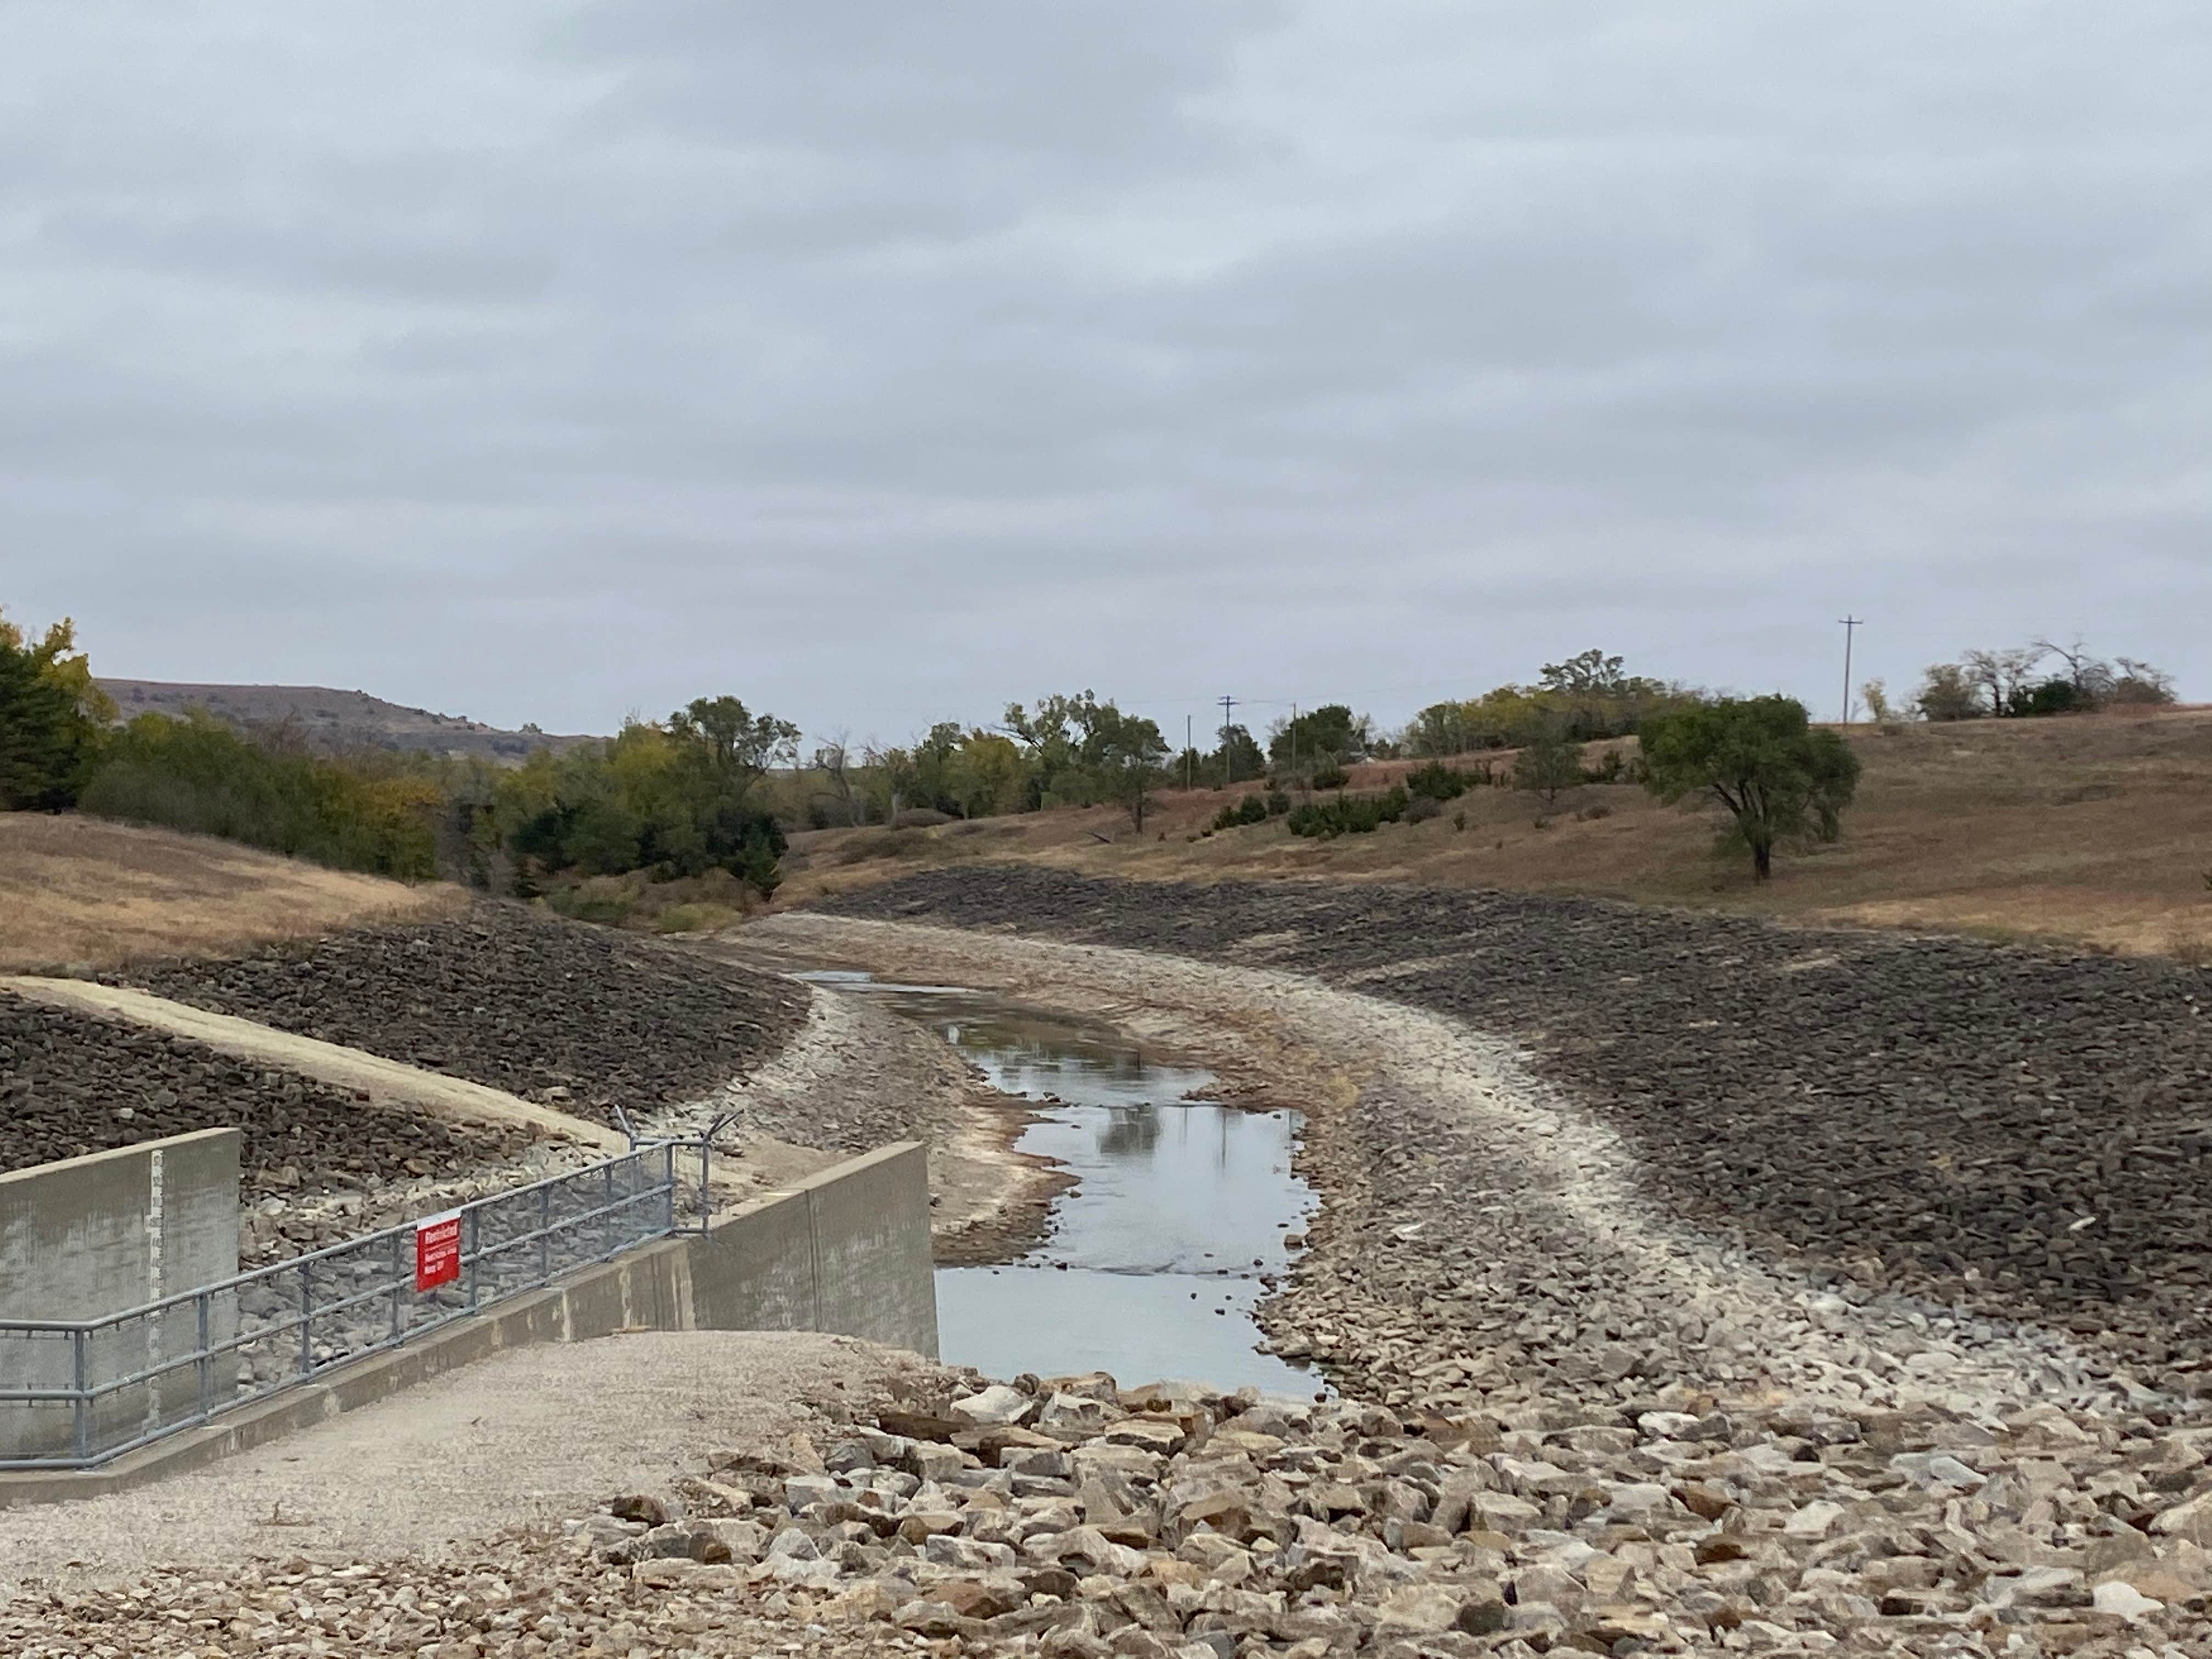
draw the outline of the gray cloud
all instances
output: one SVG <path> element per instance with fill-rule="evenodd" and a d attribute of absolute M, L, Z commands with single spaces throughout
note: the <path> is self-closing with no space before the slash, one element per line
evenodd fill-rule
<path fill-rule="evenodd" d="M 592 728 L 725 687 L 824 731 L 894 736 L 1054 688 L 1091 684 L 1175 723 L 1222 690 L 1257 700 L 1349 696 L 1387 719 L 1601 641 L 1651 672 L 1832 702 L 1838 614 L 1870 615 L 1860 659 L 1895 684 L 1961 646 L 2078 629 L 2211 688 L 2209 508 L 2212 21 L 2184 0 L 2104 6 L 1587 3 L 953 3 L 331 5 L 276 16 L 236 2 L 155 12 L 90 0 L 17 0 L 0 70 L 0 601 L 32 617 L 74 611 L 106 670 L 152 677 L 331 681 L 497 720 Z"/>

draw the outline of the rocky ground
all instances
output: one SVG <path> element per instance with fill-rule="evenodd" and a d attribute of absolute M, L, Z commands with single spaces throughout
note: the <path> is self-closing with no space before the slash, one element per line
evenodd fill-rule
<path fill-rule="evenodd" d="M 1138 1659 L 1587 1652 L 2184 1653 L 2208 1628 L 2212 1429 L 2177 1430 L 2158 1413 L 2088 1423 L 2045 1405 L 1982 1420 L 1772 1404 L 1684 1387 L 1600 1408 L 1526 1397 L 1479 1414 L 1401 1413 L 1360 1403 L 1300 1404 L 1173 1385 L 1122 1390 L 1106 1375 L 981 1386 L 973 1376 L 782 1455 L 722 1454 L 665 1492 L 623 1495 L 574 1530 L 568 1544 L 667 1594 L 759 1595 L 789 1616 L 842 1626 L 885 1625 L 967 1650 Z"/>
<path fill-rule="evenodd" d="M 2206 1659 L 2212 1647 L 2212 1357 L 2207 1354 L 2206 1050 L 2191 970 L 1893 936 L 1816 933 L 1570 902 L 1358 888 L 1163 888 L 967 870 L 748 927 L 749 956 L 844 962 L 1080 1010 L 1218 1070 L 1236 1097 L 1307 1112 L 1300 1166 L 1327 1201 L 1261 1316 L 1274 1347 L 1316 1364 L 1341 1396 L 1294 1402 L 1168 1386 L 908 1370 L 881 1391 L 824 1397 L 805 1435 L 697 1443 L 674 1476 L 624 1490 L 561 1532 L 523 1529 L 422 1552 L 367 1551 L 49 1588 L 0 1612 L 0 1634 L 26 1655 L 577 1656 L 915 1654 L 1071 1659 L 1434 1659 L 1572 1652 Z M 797 1045 L 734 1089 L 776 1124 L 834 1094 L 887 1040 L 817 1003 Z M 823 1133 L 871 1133 L 878 1102 Z"/>
<path fill-rule="evenodd" d="M 1369 1404 L 1285 1402 L 1174 1385 L 1121 1389 L 1106 1375 L 986 1385 L 971 1373 L 914 1376 L 898 1402 L 830 1406 L 811 1432 L 700 1450 L 665 1486 L 620 1493 L 562 1533 L 520 1533 L 425 1560 L 259 1562 L 216 1577 L 177 1570 L 119 1589 L 55 1589 L 0 1613 L 23 1659 L 115 1654 L 487 1656 L 962 1654 L 1119 1659 L 1452 1659 L 1549 1653 L 2000 1656 L 2201 1659 L 2212 1617 L 2212 1429 L 2179 1429 L 2156 1412 L 2089 1420 L 2046 1405 L 1979 1418 L 1833 1409 L 1679 1388 L 1601 1407 L 1524 1396 L 1478 1413 L 1396 1413 Z"/>
<path fill-rule="evenodd" d="M 367 1229 L 380 1192 L 506 1168 L 528 1147 L 527 1132 L 496 1125 L 465 1125 L 388 1109 L 285 1071 L 258 1066 L 183 1039 L 38 1005 L 0 991 L 0 1172 L 210 1127 L 229 1127 L 240 1131 L 241 1201 L 248 1212 L 243 1250 L 250 1261 L 312 1248 Z"/>
<path fill-rule="evenodd" d="M 582 925 L 518 904 L 483 900 L 457 917 L 350 931 L 226 962 L 186 961 L 137 969 L 117 979 L 164 996 L 450 1074 L 604 1118 L 617 1103 L 635 1117 L 708 1097 L 781 1048 L 800 1028 L 809 1000 L 802 988 L 653 939 Z"/>
<path fill-rule="evenodd" d="M 1852 1294 L 1903 1291 L 1990 1318 L 2054 1324 L 2183 1387 L 2212 1385 L 2212 974 L 2175 963 L 2054 953 L 1948 939 L 1807 929 L 1554 897 L 1290 883 L 1197 887 L 1116 883 L 1031 868 L 932 873 L 830 901 L 833 912 L 1086 940 L 1301 975 L 1523 1042 L 1533 1074 L 1619 1138 L 1652 1203 L 1707 1234 L 1831 1271 Z M 1378 1175 L 1434 1164 L 1403 1123 L 1378 1125 L 1364 1157 Z"/>
<path fill-rule="evenodd" d="M 620 1103 L 640 1133 L 690 1134 L 734 1112 L 724 1170 L 771 1182 L 809 1173 L 830 1158 L 912 1137 L 928 1142 L 948 1258 L 992 1260 L 1035 1237 L 1051 1180 L 1008 1149 L 1021 1124 L 934 1036 L 855 999 L 813 996 L 804 985 L 721 956 L 576 923 L 520 905 L 483 902 L 460 915 L 363 928 L 234 959 L 140 965 L 117 978 L 155 994 L 503 1090 L 605 1123 Z M 16 1167 L 221 1123 L 243 1130 L 246 1264 L 274 1261 L 534 1179 L 591 1154 L 536 1143 L 525 1129 L 465 1124 L 167 1036 L 9 999 L 0 1004 L 0 1106 L 15 1113 L 1 1167 Z"/>

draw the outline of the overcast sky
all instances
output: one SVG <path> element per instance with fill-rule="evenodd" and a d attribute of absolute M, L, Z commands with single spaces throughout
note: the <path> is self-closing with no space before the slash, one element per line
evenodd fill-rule
<path fill-rule="evenodd" d="M 1843 614 L 1863 615 L 1859 665 L 1901 690 L 1931 659 L 2051 632 L 2158 661 L 2212 696 L 2212 13 L 2201 0 L 864 0 L 240 3 L 0 0 L 0 602 L 20 620 L 74 613 L 102 673 L 163 679 L 323 683 L 506 724 L 592 731 L 720 690 L 857 742 L 1086 684 L 1155 715 L 1171 737 L 1228 691 L 1261 724 L 1288 701 L 1346 700 L 1387 721 L 1601 644 L 1645 672 L 1837 704 Z"/>

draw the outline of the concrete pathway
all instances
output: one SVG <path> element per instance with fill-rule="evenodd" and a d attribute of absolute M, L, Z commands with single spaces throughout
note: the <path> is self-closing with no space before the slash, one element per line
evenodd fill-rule
<path fill-rule="evenodd" d="M 866 1400 L 891 1376 L 927 1366 L 918 1356 L 817 1333 L 632 1333 L 580 1343 L 510 1350 L 224 1462 L 127 1492 L 62 1504 L 0 1510 L 0 1603 L 24 1587 L 115 1582 L 155 1565 L 221 1567 L 250 1559 L 368 1559 L 445 1554 L 456 1544 L 514 1527 L 579 1517 L 618 1492 L 660 1489 L 690 1462 L 716 1448 L 761 1443 L 805 1425 L 810 1401 Z"/>

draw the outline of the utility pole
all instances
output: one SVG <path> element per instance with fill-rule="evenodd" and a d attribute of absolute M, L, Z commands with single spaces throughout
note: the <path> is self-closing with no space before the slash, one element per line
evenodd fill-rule
<path fill-rule="evenodd" d="M 1863 620 L 1848 614 L 1838 622 L 1846 629 L 1846 642 L 1844 663 L 1843 723 L 1847 726 L 1850 723 L 1852 710 L 1851 673 L 1852 647 L 1856 628 L 1864 624 Z"/>
<path fill-rule="evenodd" d="M 1186 720 L 1186 790 L 1193 787 L 1193 769 L 1194 763 L 1194 750 L 1193 747 L 1193 717 L 1187 712 Z"/>
<path fill-rule="evenodd" d="M 1231 721 L 1233 708 L 1237 701 L 1233 696 L 1224 695 L 1219 699 L 1223 710 L 1223 714 L 1219 747 L 1221 757 L 1222 787 L 1225 789 L 1230 782 L 1229 775 L 1230 763 L 1227 736 Z"/>
<path fill-rule="evenodd" d="M 1295 700 L 1292 703 L 1293 714 L 1289 730 L 1290 742 L 1290 757 L 1291 771 L 1293 777 L 1297 776 L 1297 733 L 1296 730 L 1298 715 L 1297 705 Z"/>

